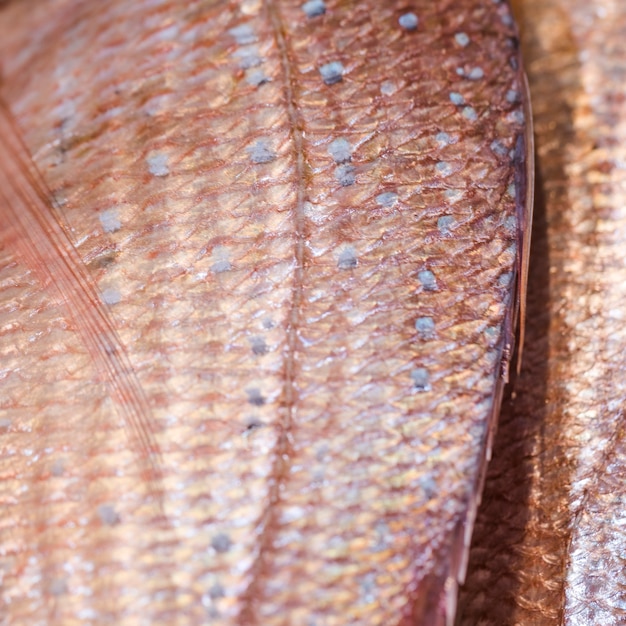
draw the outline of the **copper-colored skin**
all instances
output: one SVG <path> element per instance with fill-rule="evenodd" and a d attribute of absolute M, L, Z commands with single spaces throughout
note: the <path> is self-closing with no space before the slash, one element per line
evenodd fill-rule
<path fill-rule="evenodd" d="M 46 624 L 395 625 L 451 623 L 490 438 L 511 353 L 527 227 L 524 86 L 509 7 L 486 0 L 414 2 L 411 9 L 419 19 L 414 30 L 405 2 L 327 2 L 325 15 L 307 15 L 300 1 L 175 2 L 51 0 L 9 3 L 0 14 L 0 57 L 3 61 L 2 159 L 18 163 L 0 179 L 3 196 L 0 271 L 0 503 L 0 620 L 7 624 Z"/>
<path fill-rule="evenodd" d="M 626 73 L 626 3 L 609 0 L 519 0 L 514 4 L 522 30 L 522 45 L 533 98 L 538 161 L 538 187 L 528 301 L 527 338 L 522 375 L 516 384 L 516 400 L 505 404 L 471 554 L 467 585 L 462 592 L 459 623 L 467 625 L 612 626 L 626 624 L 626 430 L 624 426 L 624 387 L 626 379 L 626 337 L 623 317 L 626 310 L 626 103 L 623 96 Z"/>

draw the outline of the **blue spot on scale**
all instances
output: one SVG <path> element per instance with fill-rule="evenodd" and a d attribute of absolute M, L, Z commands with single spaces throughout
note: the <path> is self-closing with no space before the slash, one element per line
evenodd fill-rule
<path fill-rule="evenodd" d="M 309 0 L 302 5 L 302 9 L 308 18 L 312 18 L 320 16 L 325 14 L 326 10 L 326 6 L 324 0 Z"/>
<path fill-rule="evenodd" d="M 425 291 L 436 291 L 438 288 L 436 278 L 433 272 L 429 270 L 422 270 L 417 274 L 418 280 L 422 286 Z"/>
<path fill-rule="evenodd" d="M 432 336 L 435 330 L 435 325 L 434 320 L 430 317 L 421 317 L 416 319 L 415 324 L 415 328 L 418 333 L 422 338 L 426 338 Z"/>
<path fill-rule="evenodd" d="M 319 71 L 325 84 L 330 86 L 340 82 L 343 80 L 344 66 L 338 61 L 334 61 L 320 67 Z"/>
<path fill-rule="evenodd" d="M 400 26 L 404 29 L 408 31 L 413 31 L 417 29 L 419 21 L 418 17 L 413 13 L 408 13 L 401 15 L 398 21 Z"/>
<path fill-rule="evenodd" d="M 411 377 L 415 391 L 423 392 L 431 390 L 429 378 L 430 379 L 428 371 L 424 368 L 415 368 L 411 373 Z"/>

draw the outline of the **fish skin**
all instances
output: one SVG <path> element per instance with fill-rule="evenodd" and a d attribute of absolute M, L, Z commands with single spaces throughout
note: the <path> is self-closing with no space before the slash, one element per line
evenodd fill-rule
<path fill-rule="evenodd" d="M 3 409 L 2 502 L 8 512 L 0 529 L 4 577 L 0 607 L 10 623 L 78 624 L 88 620 L 126 624 L 332 624 L 450 623 L 495 415 L 512 346 L 523 200 L 511 185 L 525 164 L 509 155 L 524 132 L 523 83 L 508 6 L 475 0 L 416 4 L 417 30 L 405 30 L 397 23 L 406 8 L 399 3 L 327 2 L 327 14 L 308 19 L 298 2 L 106 3 L 55 1 L 9 4 L 0 15 L 0 54 L 5 61 L 4 93 L 94 284 L 110 308 L 110 317 L 150 405 L 152 433 L 160 449 L 163 502 L 147 493 L 140 456 L 87 349 L 46 285 L 3 238 L 1 348 Z M 434 319 L 435 330 L 416 330 L 416 319 Z M 80 55 L 88 41 L 89 63 Z"/>
<path fill-rule="evenodd" d="M 93 287 L 93 283 L 64 226 L 63 221 L 56 213 L 58 209 L 51 200 L 51 194 L 35 168 L 9 111 L 0 103 L 0 160 L 5 164 L 0 173 L 0 198 L 5 211 L 3 238 L 8 247 L 13 248 L 16 256 L 24 260 L 50 292 L 56 292 L 57 301 L 65 307 L 85 346 L 89 349 L 102 381 L 107 383 L 110 395 L 117 401 L 119 411 L 125 419 L 128 430 L 148 462 L 146 480 L 154 485 L 158 497 L 158 450 L 151 433 L 151 412 L 142 389 L 138 382 L 100 294 Z"/>
<path fill-rule="evenodd" d="M 625 361 L 623 313 L 626 302 L 624 275 L 625 174 L 624 167 L 626 112 L 623 95 L 626 51 L 626 4 L 608 1 L 518 0 L 515 4 L 522 30 L 522 42 L 534 105 L 539 180 L 536 216 L 539 226 L 533 235 L 533 263 L 529 288 L 528 342 L 515 402 L 505 404 L 486 485 L 483 508 L 478 515 L 467 583 L 460 597 L 459 623 L 470 625 L 614 625 L 626 623 L 626 535 L 624 531 L 624 480 L 626 457 L 623 410 Z"/>

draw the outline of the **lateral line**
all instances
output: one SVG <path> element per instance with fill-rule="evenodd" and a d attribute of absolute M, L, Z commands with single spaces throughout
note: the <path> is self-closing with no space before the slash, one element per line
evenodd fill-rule
<path fill-rule="evenodd" d="M 276 533 L 276 508 L 281 499 L 281 492 L 288 475 L 292 452 L 294 425 L 294 409 L 297 398 L 294 381 L 296 374 L 295 355 L 298 350 L 298 338 L 297 333 L 303 296 L 304 261 L 305 253 L 305 216 L 304 212 L 305 194 L 305 163 L 302 121 L 295 102 L 294 78 L 282 19 L 276 0 L 264 0 L 265 9 L 273 29 L 285 79 L 284 86 L 290 131 L 296 157 L 297 196 L 294 217 L 295 243 L 294 247 L 295 267 L 287 331 L 287 353 L 285 361 L 284 416 L 276 445 L 268 498 L 269 502 L 260 519 L 259 552 L 251 568 L 252 579 L 242 598 L 242 607 L 238 616 L 238 623 L 242 626 L 252 626 L 259 622 L 255 611 L 255 604 Z"/>

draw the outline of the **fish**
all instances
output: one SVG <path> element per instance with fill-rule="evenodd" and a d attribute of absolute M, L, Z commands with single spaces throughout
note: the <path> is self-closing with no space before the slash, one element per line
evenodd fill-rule
<path fill-rule="evenodd" d="M 50 0 L 6 3 L 0 12 L 0 56 L 2 60 L 3 198 L 0 243 L 0 429 L 3 514 L 0 529 L 1 613 L 6 624 L 72 623 L 269 625 L 452 624 L 495 423 L 521 323 L 529 250 L 533 167 L 530 111 L 515 26 L 508 4 L 480 0 L 413 2 L 209 0 L 189 2 Z"/>
<path fill-rule="evenodd" d="M 537 148 L 537 198 L 529 286 L 526 351 L 514 402 L 505 402 L 472 545 L 467 582 L 460 595 L 459 624 L 613 625 L 626 623 L 626 596 L 623 474 L 626 457 L 623 422 L 624 356 L 623 316 L 626 299 L 624 289 L 624 132 L 626 116 L 623 93 L 626 23 L 626 5 L 602 0 L 590 2 L 517 0 L 514 4 L 522 32 L 521 44 L 532 92 Z"/>

